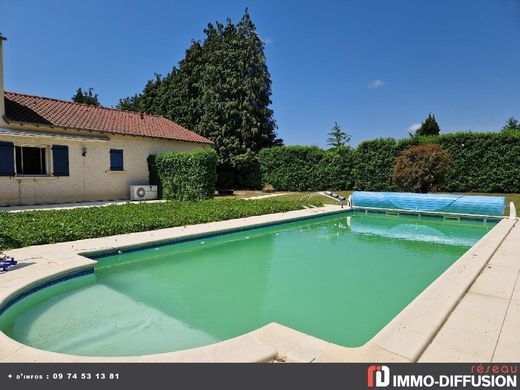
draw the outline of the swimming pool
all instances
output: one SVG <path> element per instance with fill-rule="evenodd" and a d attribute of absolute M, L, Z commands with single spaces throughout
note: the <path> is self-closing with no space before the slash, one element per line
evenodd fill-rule
<path fill-rule="evenodd" d="M 101 257 L 93 274 L 85 275 L 45 288 L 17 302 L 0 317 L 0 329 L 15 340 L 40 349 L 80 355 L 121 356 L 149 354 L 186 349 L 212 343 L 245 333 L 273 321 L 337 344 L 354 347 L 364 344 L 492 227 L 495 223 L 478 221 L 445 221 L 441 218 L 350 212 L 215 236 Z"/>

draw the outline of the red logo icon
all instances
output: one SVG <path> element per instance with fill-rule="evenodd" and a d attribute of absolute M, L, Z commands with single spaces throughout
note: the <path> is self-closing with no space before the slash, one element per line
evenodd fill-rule
<path fill-rule="evenodd" d="M 368 367 L 367 373 L 368 375 L 367 379 L 367 383 L 368 387 L 387 387 L 390 383 L 390 371 L 389 367 L 382 365 L 372 365 Z"/>

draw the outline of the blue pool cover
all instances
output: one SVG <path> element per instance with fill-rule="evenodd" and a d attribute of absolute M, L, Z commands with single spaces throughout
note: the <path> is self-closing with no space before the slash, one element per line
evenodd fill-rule
<path fill-rule="evenodd" d="M 411 193 L 389 192 L 375 192 L 355 191 L 352 195 L 352 206 L 357 207 L 398 209 L 416 211 L 469 214 L 476 215 L 481 215 L 500 216 L 504 215 L 505 201 L 505 197 L 495 196 L 460 195 L 454 194 L 425 194 Z"/>

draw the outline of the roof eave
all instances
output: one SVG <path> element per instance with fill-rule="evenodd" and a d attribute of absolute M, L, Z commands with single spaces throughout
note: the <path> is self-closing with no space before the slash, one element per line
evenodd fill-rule
<path fill-rule="evenodd" d="M 108 130 L 103 130 L 86 128 L 72 127 L 68 127 L 51 124 L 46 124 L 13 120 L 4 115 L 2 119 L 3 119 L 6 124 L 16 124 L 22 126 L 46 127 L 51 128 L 57 128 L 65 130 L 82 131 L 113 134 L 125 136 L 131 136 L 136 137 L 157 139 L 174 141 L 181 142 L 194 143 L 208 145 L 215 145 L 211 140 L 201 141 L 189 140 L 178 138 L 173 138 L 156 136 L 152 136 L 136 134 L 129 134 L 127 133 Z"/>

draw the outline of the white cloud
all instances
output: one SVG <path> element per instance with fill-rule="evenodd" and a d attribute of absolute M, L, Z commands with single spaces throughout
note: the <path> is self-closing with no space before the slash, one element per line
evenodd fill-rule
<path fill-rule="evenodd" d="M 270 37 L 266 37 L 260 36 L 260 38 L 265 45 L 271 44 L 273 41 L 274 40 Z"/>
<path fill-rule="evenodd" d="M 413 123 L 413 124 L 409 126 L 407 130 L 413 132 L 414 132 L 420 128 L 421 126 L 421 124 L 419 123 Z"/>
<path fill-rule="evenodd" d="M 378 88 L 383 87 L 386 83 L 385 81 L 381 80 L 374 80 L 369 84 L 369 88 Z"/>

